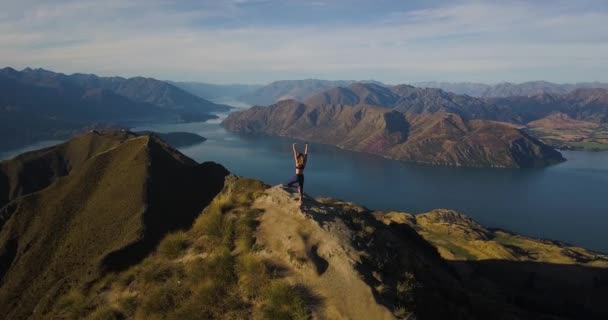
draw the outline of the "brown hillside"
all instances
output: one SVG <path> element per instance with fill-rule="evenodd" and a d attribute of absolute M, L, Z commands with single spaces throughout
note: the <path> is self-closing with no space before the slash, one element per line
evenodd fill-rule
<path fill-rule="evenodd" d="M 196 164 L 156 138 L 148 136 L 136 136 L 127 132 L 92 132 L 58 146 L 20 156 L 2 164 L 4 168 L 13 168 L 9 185 L 9 197 L 14 200 L 2 208 L 0 238 L 0 312 L 9 318 L 22 319 L 27 317 L 38 318 L 54 303 L 58 295 L 79 284 L 95 281 L 106 271 L 121 270 L 140 261 L 153 249 L 164 234 L 172 230 L 189 227 L 198 214 L 221 189 L 227 170 L 213 163 Z"/>
<path fill-rule="evenodd" d="M 444 113 L 421 114 L 413 113 L 406 114 L 396 111 L 378 107 L 366 106 L 324 105 L 312 106 L 289 100 L 267 107 L 257 107 L 229 115 L 223 123 L 224 127 L 231 131 L 249 134 L 262 134 L 292 137 L 297 139 L 335 145 L 348 149 L 376 154 L 395 159 L 421 163 L 440 165 L 493 167 L 528 167 L 541 166 L 564 160 L 561 154 L 512 126 L 483 120 L 466 120 L 456 114 Z"/>

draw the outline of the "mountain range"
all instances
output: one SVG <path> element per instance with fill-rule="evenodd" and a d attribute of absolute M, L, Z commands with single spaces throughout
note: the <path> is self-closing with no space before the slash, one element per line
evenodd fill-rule
<path fill-rule="evenodd" d="M 475 97 L 502 97 L 525 96 L 531 96 L 541 94 L 567 94 L 577 89 L 590 88 L 599 88 L 608 89 L 608 83 L 594 82 L 587 82 L 571 84 L 560 84 L 543 81 L 532 81 L 520 83 L 515 83 L 505 82 L 492 85 L 480 83 L 466 82 L 437 82 L 431 81 L 429 82 L 416 82 L 411 85 L 423 88 L 436 88 L 451 92 L 458 94 L 464 94 Z"/>
<path fill-rule="evenodd" d="M 433 88 L 420 88 L 407 85 L 385 86 L 374 84 L 355 83 L 348 86 L 334 88 L 310 97 L 303 101 L 309 105 L 323 105 L 340 104 L 351 105 L 364 104 L 382 107 L 404 112 L 412 112 L 422 114 L 440 112 L 455 113 L 467 119 L 482 119 L 508 122 L 518 124 L 523 124 L 543 118 L 557 112 L 564 113 L 575 119 L 597 123 L 603 123 L 608 122 L 608 89 L 577 89 L 567 94 L 561 95 L 544 93 L 531 96 L 517 96 L 502 98 L 477 98 L 465 95 L 461 95 Z"/>
<path fill-rule="evenodd" d="M 403 112 L 365 105 L 350 106 L 339 104 L 309 105 L 286 99 L 268 107 L 254 107 L 248 110 L 232 113 L 221 124 L 229 131 L 250 134 L 260 134 L 291 137 L 301 140 L 335 145 L 346 149 L 371 153 L 398 160 L 435 165 L 482 167 L 528 167 L 543 166 L 564 160 L 561 154 L 514 127 L 506 124 L 480 120 L 467 120 L 457 114 L 441 112 L 422 114 Z"/>
<path fill-rule="evenodd" d="M 149 78 L 138 77 L 126 79 L 119 77 L 102 77 L 86 74 L 67 75 L 42 69 L 26 69 L 19 71 L 9 68 L 0 69 L 0 135 L 13 138 L 0 140 L 0 149 L 19 146 L 36 141 L 57 137 L 66 137 L 73 132 L 92 126 L 103 126 L 122 125 L 134 121 L 150 120 L 163 121 L 178 121 L 201 120 L 213 118 L 212 112 L 227 111 L 231 107 L 224 105 L 219 105 L 191 94 L 165 82 Z"/>
<path fill-rule="evenodd" d="M 608 120 L 608 90 L 599 88 L 586 88 L 576 89 L 566 94 L 554 94 L 544 93 L 528 96 L 522 96 L 487 98 L 480 98 L 449 92 L 435 88 L 420 88 L 407 85 L 388 86 L 383 84 L 354 82 L 347 86 L 336 87 L 317 93 L 303 100 L 304 104 L 314 107 L 328 105 L 366 105 L 392 109 L 400 112 L 417 114 L 448 113 L 456 114 L 466 120 L 481 119 L 509 123 L 525 130 L 530 134 L 556 147 L 567 148 L 600 149 L 608 145 L 608 131 L 606 127 Z M 549 125 L 555 114 L 562 114 L 576 121 L 585 122 L 585 127 L 593 127 L 593 130 L 581 131 L 579 126 L 568 126 L 569 122 L 562 122 L 557 133 L 554 125 Z"/>
<path fill-rule="evenodd" d="M 414 216 L 406 213 L 374 211 L 353 203 L 327 198 L 304 198 L 304 207 L 297 206 L 297 193 L 247 178 L 234 176 L 217 163 L 196 163 L 154 135 L 139 135 L 126 131 L 93 131 L 56 146 L 30 152 L 0 163 L 0 312 L 7 319 L 408 319 L 604 319 L 608 314 L 604 299 L 608 294 L 608 256 L 564 243 L 526 237 L 502 230 L 488 229 L 458 212 L 442 209 Z"/>
<path fill-rule="evenodd" d="M 267 105 L 272 104 L 280 100 L 293 99 L 301 101 L 313 95 L 335 87 L 340 87 L 347 86 L 356 82 L 381 84 L 379 82 L 373 81 L 335 80 L 336 81 L 328 80 L 306 79 L 304 80 L 287 80 L 275 81 L 256 90 L 239 96 L 238 99 L 252 105 Z"/>
<path fill-rule="evenodd" d="M 283 99 L 292 99 L 303 101 L 315 95 L 336 87 L 346 87 L 356 82 L 367 83 L 372 83 L 388 87 L 392 86 L 378 81 L 334 80 L 304 79 L 306 80 L 285 80 L 275 81 L 266 85 L 220 85 L 192 82 L 170 82 L 180 87 L 203 98 L 211 99 L 219 97 L 231 97 L 253 105 L 269 105 Z M 545 81 L 531 81 L 519 83 L 504 82 L 496 84 L 490 84 L 470 82 L 446 82 L 429 81 L 409 83 L 410 85 L 419 88 L 434 88 L 460 95 L 482 98 L 500 98 L 520 96 L 533 96 L 541 94 L 561 95 L 569 93 L 578 89 L 591 89 L 595 88 L 608 89 L 608 83 L 596 82 L 567 83 L 562 84 Z"/>

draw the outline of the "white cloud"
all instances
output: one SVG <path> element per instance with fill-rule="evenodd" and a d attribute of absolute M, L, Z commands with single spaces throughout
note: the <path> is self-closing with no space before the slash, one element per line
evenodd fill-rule
<path fill-rule="evenodd" d="M 336 25 L 306 26 L 291 25 L 271 26 L 257 25 L 220 28 L 207 23 L 210 19 L 224 19 L 231 21 L 247 14 L 237 1 L 220 3 L 214 2 L 186 10 L 177 8 L 164 1 L 130 1 L 69 2 L 53 6 L 45 5 L 15 6 L 11 18 L 0 19 L 0 64 L 19 67 L 41 66 L 67 72 L 95 72 L 104 74 L 137 75 L 218 82 L 264 82 L 279 78 L 299 78 L 308 77 L 376 79 L 392 82 L 400 82 L 433 79 L 443 80 L 520 81 L 542 78 L 555 81 L 608 80 L 608 37 L 605 30 L 608 12 L 578 12 L 574 10 L 556 10 L 519 2 L 505 4 L 471 3 L 443 6 L 389 15 L 377 21 Z"/>

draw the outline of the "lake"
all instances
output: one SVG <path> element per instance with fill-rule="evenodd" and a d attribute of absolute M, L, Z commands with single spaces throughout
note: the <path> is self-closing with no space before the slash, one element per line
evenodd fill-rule
<path fill-rule="evenodd" d="M 412 213 L 426 212 L 435 208 L 450 208 L 466 214 L 486 226 L 502 228 L 527 235 L 569 242 L 608 253 L 608 152 L 563 151 L 568 161 L 550 167 L 538 169 L 491 169 L 436 167 L 409 164 L 372 155 L 344 150 L 331 146 L 310 143 L 310 154 L 306 172 L 305 192 L 312 196 L 328 196 L 355 202 L 376 210 L 394 210 Z M 162 132 L 179 131 L 193 132 L 208 138 L 204 143 L 180 149 L 187 155 L 198 161 L 214 161 L 222 164 L 235 174 L 260 179 L 271 185 L 282 183 L 295 173 L 291 149 L 293 140 L 275 137 L 252 137 L 227 132 L 219 125 L 220 119 L 209 123 L 197 123 L 170 125 L 158 125 L 136 128 Z"/>
<path fill-rule="evenodd" d="M 305 193 L 315 197 L 328 196 L 358 203 L 375 210 L 392 210 L 413 213 L 426 212 L 435 208 L 448 208 L 467 214 L 485 226 L 501 228 L 527 235 L 568 242 L 608 253 L 608 152 L 564 151 L 567 162 L 541 169 L 493 169 L 432 167 L 405 163 L 362 153 L 353 152 L 326 145 L 310 144 L 310 153 L 306 173 Z M 185 154 L 200 162 L 213 161 L 220 163 L 237 175 L 260 179 L 271 185 L 282 183 L 294 174 L 294 165 L 291 150 L 292 140 L 274 137 L 252 137 L 226 132 L 220 125 L 219 119 L 204 123 L 170 124 L 141 126 L 132 130 L 152 130 L 160 132 L 183 131 L 196 133 L 208 138 L 204 143 L 179 149 Z M 49 143 L 41 143 L 36 146 L 45 146 Z"/>

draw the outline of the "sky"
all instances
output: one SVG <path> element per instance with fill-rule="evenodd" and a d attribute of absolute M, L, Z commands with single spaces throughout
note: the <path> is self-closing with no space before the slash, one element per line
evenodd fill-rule
<path fill-rule="evenodd" d="M 0 67 L 9 66 L 14 68 L 39 67 L 65 73 L 92 73 L 108 76 L 146 76 L 161 79 L 218 83 L 267 83 L 275 80 L 312 78 L 329 79 L 376 80 L 394 84 L 422 81 L 517 82 L 544 80 L 555 82 L 608 81 L 608 1 L 579 0 L 575 1 L 503 1 L 311 0 L 215 0 L 211 1 L 125 0 L 58 0 L 52 1 L 0 0 Z"/>

